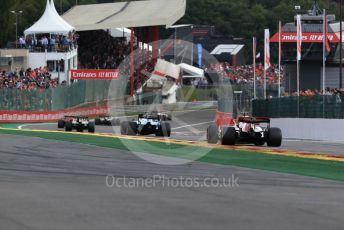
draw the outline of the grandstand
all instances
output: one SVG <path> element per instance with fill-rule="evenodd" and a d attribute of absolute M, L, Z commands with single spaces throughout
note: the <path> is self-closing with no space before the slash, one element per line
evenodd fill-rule
<path fill-rule="evenodd" d="M 2 110 L 32 110 L 37 111 L 60 110 L 95 102 L 103 103 L 110 97 L 117 98 L 127 94 L 126 84 L 129 78 L 131 95 L 133 96 L 144 80 L 140 73 L 143 69 L 152 71 L 159 55 L 160 45 L 158 41 L 161 26 L 170 27 L 185 14 L 186 0 L 170 1 L 141 1 L 74 6 L 62 18 L 57 14 L 53 0 L 47 0 L 46 8 L 41 18 L 25 32 L 26 37 L 30 38 L 30 43 L 20 48 L 28 51 L 28 63 L 24 68 L 31 67 L 36 68 L 48 65 L 52 78 L 59 78 L 61 83 L 70 82 L 69 71 L 78 67 L 78 46 L 69 40 L 68 44 L 59 45 L 58 41 L 71 38 L 80 38 L 76 32 L 81 34 L 85 32 L 94 33 L 92 37 L 100 37 L 102 45 L 106 44 L 111 46 L 106 48 L 112 52 L 116 52 L 116 61 L 109 55 L 110 59 L 104 60 L 102 56 L 91 62 L 86 57 L 85 62 L 90 64 L 82 67 L 91 69 L 106 68 L 112 69 L 121 68 L 124 76 L 118 82 L 114 94 L 108 96 L 109 81 L 80 81 L 67 88 L 66 87 L 50 88 L 41 94 L 31 91 L 16 91 L 12 93 L 8 90 L 2 91 L 1 97 L 3 102 L 1 106 Z M 49 43 L 37 45 L 33 42 L 39 38 L 48 39 Z M 88 47 L 92 45 L 92 41 L 82 38 L 81 45 Z M 19 98 L 30 98 L 16 107 L 14 101 Z M 119 66 L 123 60 L 130 52 L 130 63 L 123 62 L 123 66 Z M 146 62 L 146 66 L 141 69 L 135 68 L 142 65 L 142 62 Z M 55 46 L 51 47 L 51 38 L 55 39 Z M 96 45 L 90 48 L 100 48 Z M 127 45 L 127 38 L 131 40 Z M 93 57 L 98 55 L 94 52 Z M 7 95 L 16 95 L 14 97 Z M 145 10 L 141 11 L 144 6 Z M 58 72 L 58 76 L 54 74 Z"/>
<path fill-rule="evenodd" d="M 46 7 L 44 12 L 40 19 L 29 28 L 24 31 L 25 37 L 28 42 L 23 48 L 29 48 L 28 67 L 35 69 L 44 66 L 48 66 L 53 78 L 58 78 L 60 83 L 65 82 L 70 83 L 69 75 L 69 71 L 77 68 L 78 49 L 76 44 L 77 38 L 74 32 L 75 28 L 62 19 L 56 10 L 53 0 L 47 0 Z"/>
<path fill-rule="evenodd" d="M 5 49 L 0 50 L 0 67 L 7 71 L 14 71 L 22 68 L 27 69 L 29 68 L 34 69 L 44 67 L 48 67 L 53 79 L 58 79 L 59 83 L 68 82 L 68 74 L 69 70 L 76 69 L 78 60 L 77 59 L 78 52 L 77 43 L 77 38 L 74 32 L 74 28 L 61 18 L 57 12 L 53 0 L 47 0 L 45 10 L 39 20 L 34 23 L 31 27 L 25 30 L 24 35 L 19 37 L 19 41 L 15 42 L 20 45 L 17 50 L 12 47 L 8 47 Z"/>
<path fill-rule="evenodd" d="M 144 47 L 138 43 L 152 43 L 152 58 L 155 63 L 159 55 L 160 26 L 170 27 L 182 17 L 184 16 L 186 9 L 186 0 L 179 0 L 173 1 L 163 0 L 161 1 L 140 1 L 113 3 L 109 3 L 88 5 L 79 5 L 72 8 L 63 15 L 63 18 L 76 28 L 76 31 L 83 31 L 106 30 L 113 28 L 131 28 L 130 45 L 130 94 L 133 96 L 138 86 L 142 84 L 141 80 L 142 78 L 138 76 L 135 77 L 134 60 L 135 62 L 134 50 L 135 42 L 137 47 Z M 137 80 L 141 83 L 136 83 Z"/>

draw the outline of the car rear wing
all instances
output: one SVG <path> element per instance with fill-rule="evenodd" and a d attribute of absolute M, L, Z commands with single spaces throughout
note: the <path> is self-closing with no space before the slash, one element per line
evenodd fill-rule
<path fill-rule="evenodd" d="M 144 118 L 149 119 L 160 119 L 161 115 L 157 114 L 153 114 L 148 113 L 144 114 L 139 114 L 138 117 L 140 119 Z"/>
<path fill-rule="evenodd" d="M 238 122 L 240 122 L 252 124 L 266 123 L 270 124 L 270 118 L 258 117 L 239 117 L 238 120 Z"/>

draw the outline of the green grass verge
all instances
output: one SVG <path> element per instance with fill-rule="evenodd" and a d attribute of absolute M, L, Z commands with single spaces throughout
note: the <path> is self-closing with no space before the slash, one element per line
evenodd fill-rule
<path fill-rule="evenodd" d="M 193 159 L 204 151 L 210 151 L 205 155 L 197 160 L 201 162 L 238 166 L 247 168 L 258 169 L 277 172 L 288 173 L 319 178 L 328 179 L 339 181 L 344 181 L 344 162 L 328 161 L 313 159 L 308 159 L 293 157 L 272 155 L 238 150 L 213 149 L 211 150 L 203 147 L 187 146 L 179 144 L 167 144 L 163 142 L 149 142 L 134 140 L 129 140 L 107 137 L 92 136 L 76 134 L 55 133 L 37 132 L 30 131 L 8 130 L 0 129 L 0 134 L 5 134 L 26 136 L 35 137 L 46 139 L 66 141 L 122 150 L 128 150 L 156 154 L 166 156 L 170 156 L 187 159 Z"/>
<path fill-rule="evenodd" d="M 15 129 L 19 126 L 23 124 L 17 123 L 3 123 L 5 124 L 0 124 L 0 128 L 8 128 Z"/>

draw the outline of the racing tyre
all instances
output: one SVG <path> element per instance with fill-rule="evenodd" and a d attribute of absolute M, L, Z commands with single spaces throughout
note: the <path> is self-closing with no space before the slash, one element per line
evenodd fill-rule
<path fill-rule="evenodd" d="M 156 136 L 165 137 L 170 137 L 171 135 L 171 127 L 169 123 L 165 122 L 161 122 L 161 126 L 158 132 L 157 134 L 156 132 Z"/>
<path fill-rule="evenodd" d="M 112 119 L 111 121 L 111 125 L 114 126 L 119 126 L 121 123 L 119 119 Z"/>
<path fill-rule="evenodd" d="M 219 138 L 218 137 L 218 128 L 216 124 L 212 124 L 208 127 L 207 132 L 207 142 L 210 144 L 217 144 Z"/>
<path fill-rule="evenodd" d="M 83 132 L 84 129 L 83 126 L 79 125 L 76 127 L 77 132 Z"/>
<path fill-rule="evenodd" d="M 63 120 L 58 120 L 58 128 L 61 129 L 65 127 L 65 121 Z"/>
<path fill-rule="evenodd" d="M 133 136 L 137 135 L 138 130 L 138 126 L 136 122 L 128 122 L 127 131 L 127 135 L 129 135 Z"/>
<path fill-rule="evenodd" d="M 278 128 L 271 128 L 268 130 L 267 137 L 267 145 L 270 147 L 280 147 L 282 143 L 282 133 L 280 129 Z"/>
<path fill-rule="evenodd" d="M 65 131 L 67 132 L 71 132 L 73 130 L 72 123 L 69 121 L 68 120 L 65 124 Z"/>
<path fill-rule="evenodd" d="M 171 121 L 172 119 L 172 115 L 173 114 L 169 113 L 167 115 L 167 120 Z"/>
<path fill-rule="evenodd" d="M 100 125 L 101 124 L 101 120 L 98 118 L 96 118 L 95 121 L 95 125 Z"/>
<path fill-rule="evenodd" d="M 128 132 L 127 134 L 128 130 L 128 127 L 129 125 L 127 121 L 123 121 L 122 123 L 121 121 L 120 129 L 121 135 L 128 135 Z"/>
<path fill-rule="evenodd" d="M 93 122 L 89 122 L 87 128 L 89 133 L 94 133 L 95 131 L 95 123 Z"/>
<path fill-rule="evenodd" d="M 236 131 L 234 127 L 227 127 L 229 128 L 224 128 L 224 131 L 223 136 L 221 142 L 222 145 L 235 145 L 236 139 Z"/>

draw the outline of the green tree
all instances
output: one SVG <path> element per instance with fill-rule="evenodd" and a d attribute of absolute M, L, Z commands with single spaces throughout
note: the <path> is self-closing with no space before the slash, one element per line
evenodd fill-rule
<path fill-rule="evenodd" d="M 14 20 L 12 20 L 10 11 L 12 6 L 12 1 L 10 1 L 2 0 L 1 4 L 0 5 L 0 29 L 1 27 L 0 36 L 0 45 L 3 45 L 4 41 L 6 41 L 10 36 L 11 31 L 11 27 L 14 27 Z M 14 38 L 14 36 L 11 37 Z"/>

